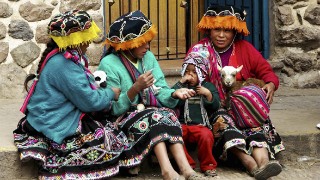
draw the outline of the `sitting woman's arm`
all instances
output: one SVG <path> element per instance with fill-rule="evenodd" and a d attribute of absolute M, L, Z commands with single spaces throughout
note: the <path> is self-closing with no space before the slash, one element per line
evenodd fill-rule
<path fill-rule="evenodd" d="M 55 77 L 49 79 L 50 83 L 78 108 L 83 112 L 90 112 L 99 111 L 104 109 L 108 109 L 114 97 L 114 93 L 112 89 L 108 88 L 95 90 L 90 87 L 88 80 L 82 68 L 77 65 L 73 62 L 65 59 L 61 56 L 57 55 L 50 61 L 56 60 L 53 64 L 52 62 L 49 70 L 48 68 L 48 76 Z M 67 71 L 64 69 L 68 69 Z"/>
<path fill-rule="evenodd" d="M 125 79 L 124 77 L 126 72 L 120 68 L 124 68 L 121 63 L 117 56 L 111 54 L 102 59 L 98 68 L 100 70 L 101 70 L 105 71 L 107 75 L 107 87 L 111 87 L 120 88 L 121 92 L 117 101 L 114 101 L 112 105 L 112 114 L 116 116 L 119 116 L 126 112 L 130 109 L 131 105 L 135 104 L 135 102 L 138 102 L 138 97 L 137 95 L 138 91 L 136 91 L 132 85 L 133 85 L 131 79 Z M 115 58 L 117 59 L 112 59 Z"/>

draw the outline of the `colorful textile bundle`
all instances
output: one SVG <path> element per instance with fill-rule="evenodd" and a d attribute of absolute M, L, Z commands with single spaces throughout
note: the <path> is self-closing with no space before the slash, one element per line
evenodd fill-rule
<path fill-rule="evenodd" d="M 255 85 L 250 85 L 242 88 L 234 92 L 232 96 L 231 97 L 231 113 L 233 116 L 235 120 L 236 125 L 241 129 L 246 128 L 251 128 L 258 127 L 264 124 L 264 122 L 268 119 L 270 110 L 270 107 L 266 99 L 266 92 L 259 87 Z"/>

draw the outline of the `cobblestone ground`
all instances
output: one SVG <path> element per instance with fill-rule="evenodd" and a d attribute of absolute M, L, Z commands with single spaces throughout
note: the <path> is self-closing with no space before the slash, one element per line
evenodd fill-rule
<path fill-rule="evenodd" d="M 284 165 L 283 171 L 277 176 L 275 177 L 269 178 L 269 180 L 320 180 L 320 162 L 305 162 L 307 163 L 297 164 L 293 164 L 286 166 Z M 217 170 L 218 176 L 213 178 L 209 178 L 207 179 L 232 180 L 251 180 L 255 179 L 251 177 L 246 173 L 242 171 L 227 168 L 223 167 L 224 168 L 218 168 Z M 122 177 L 118 176 L 111 179 L 114 180 L 133 179 L 138 180 L 160 180 L 162 179 L 160 175 L 160 173 L 145 173 L 135 177 Z"/>

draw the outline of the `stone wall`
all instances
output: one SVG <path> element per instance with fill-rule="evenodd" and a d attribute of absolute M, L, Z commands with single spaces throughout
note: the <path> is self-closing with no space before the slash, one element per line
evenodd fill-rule
<path fill-rule="evenodd" d="M 47 25 L 53 15 L 73 9 L 78 9 L 85 10 L 89 13 L 100 28 L 103 29 L 103 0 L 18 0 L 0 0 L 0 98 L 23 98 L 26 94 L 23 84 L 27 73 L 33 73 L 37 70 L 37 66 L 43 51 L 46 47 L 46 44 L 50 38 L 47 34 Z M 91 44 L 86 54 L 89 56 L 91 69 L 94 69 L 98 65 L 103 49 L 102 42 L 103 38 L 101 33 L 101 37 Z"/>
<path fill-rule="evenodd" d="M 103 28 L 103 0 L 4 0 L 0 0 L 0 98 L 23 98 L 26 94 L 23 87 L 23 83 L 27 73 L 33 73 L 36 71 L 38 62 L 49 38 L 46 31 L 46 27 L 51 17 L 60 12 L 73 9 L 79 9 L 88 11 L 101 29 Z M 298 87 L 303 88 L 320 86 L 320 0 L 276 0 L 271 2 L 271 20 L 270 24 L 272 28 L 270 39 L 272 50 L 270 59 L 270 63 L 281 64 L 279 75 L 283 85 Z M 95 68 L 99 62 L 100 57 L 103 51 L 102 41 L 104 37 L 101 37 L 91 45 L 87 51 L 90 61 L 91 70 Z"/>
<path fill-rule="evenodd" d="M 274 0 L 272 5 L 274 24 L 273 31 L 274 45 L 272 55 L 270 59 L 274 61 L 282 62 L 284 66 L 281 70 L 280 77 L 282 85 L 301 88 L 316 88 L 320 87 L 320 11 L 320 0 Z"/>

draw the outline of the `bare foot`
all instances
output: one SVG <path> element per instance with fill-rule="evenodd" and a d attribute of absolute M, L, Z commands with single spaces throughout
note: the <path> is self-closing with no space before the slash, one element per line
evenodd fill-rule
<path fill-rule="evenodd" d="M 203 180 L 201 179 L 205 180 L 203 179 L 209 179 L 209 178 L 200 173 L 198 173 L 194 171 L 194 172 L 184 176 L 187 180 L 201 180 L 199 179 Z"/>
<path fill-rule="evenodd" d="M 179 174 L 175 171 L 171 171 L 169 172 L 163 172 L 162 174 L 163 180 L 182 180 Z"/>
<path fill-rule="evenodd" d="M 196 170 L 195 172 L 193 169 L 189 171 L 182 172 L 182 174 L 187 180 L 191 175 L 196 174 Z"/>

